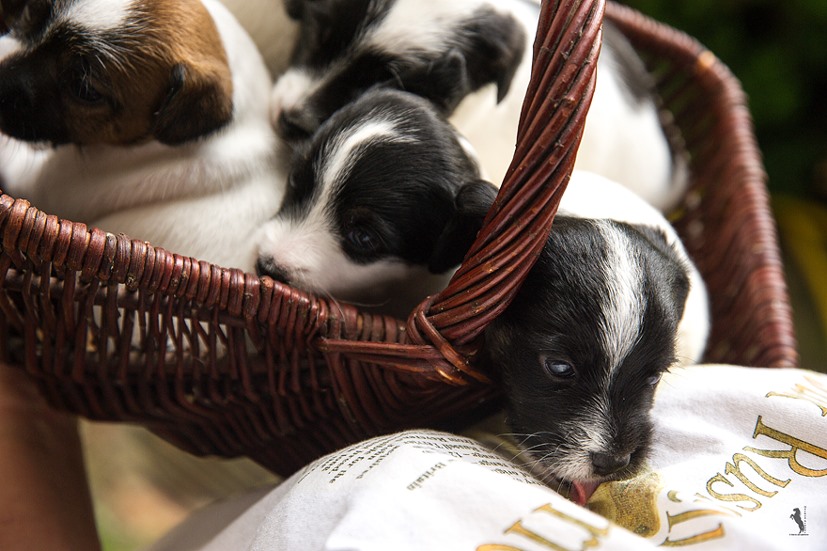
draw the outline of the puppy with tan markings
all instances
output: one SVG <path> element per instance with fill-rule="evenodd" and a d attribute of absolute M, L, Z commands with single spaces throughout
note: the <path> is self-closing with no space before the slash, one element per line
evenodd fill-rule
<path fill-rule="evenodd" d="M 4 177 L 11 193 L 29 199 L 36 207 L 59 216 L 150 241 L 169 250 L 226 266 L 252 270 L 254 262 L 250 234 L 279 207 L 285 178 L 275 159 L 277 141 L 268 121 L 267 100 L 272 83 L 258 51 L 246 33 L 224 6 L 214 0 L 62 0 L 0 0 L 5 23 L 16 46 L 0 60 L 0 132 L 14 140 L 4 146 L 4 156 L 13 158 L 29 145 L 49 148 L 34 161 L 7 165 Z"/>
<path fill-rule="evenodd" d="M 306 137 L 335 111 L 375 85 L 413 92 L 432 101 L 471 143 L 479 155 L 483 175 L 495 183 L 501 182 L 514 154 L 518 122 L 531 73 L 533 45 L 541 6 L 534 0 L 285 0 L 288 13 L 299 22 L 299 36 L 290 69 L 277 81 L 272 94 L 272 118 L 279 131 L 287 140 Z M 652 77 L 628 41 L 617 29 L 605 23 L 602 48 L 597 67 L 597 83 L 576 165 L 578 169 L 596 172 L 629 187 L 661 210 L 671 210 L 686 188 L 686 162 L 676 141 L 664 131 Z"/>

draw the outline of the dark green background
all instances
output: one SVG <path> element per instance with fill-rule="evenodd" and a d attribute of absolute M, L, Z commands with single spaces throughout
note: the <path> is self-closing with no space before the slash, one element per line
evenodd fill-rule
<path fill-rule="evenodd" d="M 748 96 L 758 139 L 764 155 L 771 191 L 790 193 L 827 200 L 827 78 L 827 0 L 689 0 L 678 2 L 659 0 L 626 0 L 624 3 L 688 33 L 701 41 L 729 66 L 741 81 Z"/>

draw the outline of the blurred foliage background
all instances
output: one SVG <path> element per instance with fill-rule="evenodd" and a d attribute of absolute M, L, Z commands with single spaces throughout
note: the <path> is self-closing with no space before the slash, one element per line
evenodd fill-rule
<path fill-rule="evenodd" d="M 827 0 L 692 0 L 684 3 L 661 0 L 623 0 L 625 4 L 693 36 L 718 56 L 741 81 L 748 98 L 758 141 L 763 154 L 774 211 L 778 225 L 793 306 L 802 366 L 827 372 L 827 100 Z"/>

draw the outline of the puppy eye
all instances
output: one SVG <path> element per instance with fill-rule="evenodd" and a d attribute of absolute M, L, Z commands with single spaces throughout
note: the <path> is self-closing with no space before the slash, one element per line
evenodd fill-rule
<path fill-rule="evenodd" d="M 648 385 L 652 386 L 656 386 L 660 381 L 662 377 L 662 373 L 658 373 L 658 374 L 648 377 L 646 381 Z"/>
<path fill-rule="evenodd" d="M 371 229 L 361 226 L 356 226 L 349 229 L 346 234 L 346 239 L 348 243 L 353 249 L 361 254 L 367 255 L 372 254 L 377 254 L 381 248 L 381 244 L 377 235 Z"/>
<path fill-rule="evenodd" d="M 576 373 L 575 369 L 569 362 L 552 358 L 543 358 L 543 367 L 546 373 L 552 377 L 558 379 L 570 379 L 574 377 Z"/>
<path fill-rule="evenodd" d="M 69 89 L 74 98 L 84 103 L 91 104 L 101 103 L 105 99 L 103 94 L 93 85 L 91 75 L 90 62 L 84 59 L 77 63 L 77 65 L 72 71 L 70 79 Z"/>

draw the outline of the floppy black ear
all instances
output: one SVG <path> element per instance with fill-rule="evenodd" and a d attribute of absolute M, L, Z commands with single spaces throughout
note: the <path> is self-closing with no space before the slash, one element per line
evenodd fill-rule
<path fill-rule="evenodd" d="M 399 75 L 398 82 L 403 83 L 403 90 L 416 94 L 429 100 L 445 115 L 450 115 L 463 98 L 472 91 L 467 68 L 466 60 L 463 53 L 458 49 L 452 49 L 445 55 L 429 64 L 420 66 L 404 71 Z"/>
<path fill-rule="evenodd" d="M 477 180 L 464 184 L 459 190 L 454 200 L 455 212 L 444 228 L 438 239 L 428 265 L 429 271 L 433 273 L 442 273 L 460 264 L 482 226 L 485 217 L 497 194 L 498 190 L 492 183 L 482 180 Z"/>
<path fill-rule="evenodd" d="M 507 94 L 514 76 L 525 54 L 526 34 L 523 28 L 513 16 L 496 12 L 490 9 L 484 9 L 477 12 L 472 20 L 465 25 L 463 36 L 467 36 L 467 41 L 463 48 L 467 65 L 468 77 L 473 91 L 492 81 L 497 84 L 497 102 L 502 101 Z"/>
<path fill-rule="evenodd" d="M 232 99 L 232 85 L 229 74 L 224 74 L 220 71 L 198 71 L 193 67 L 180 62 L 174 66 L 171 74 L 169 91 L 156 113 L 153 131 L 154 137 L 162 143 L 169 145 L 178 145 L 202 137 L 223 127 L 231 120 L 233 108 Z"/>

